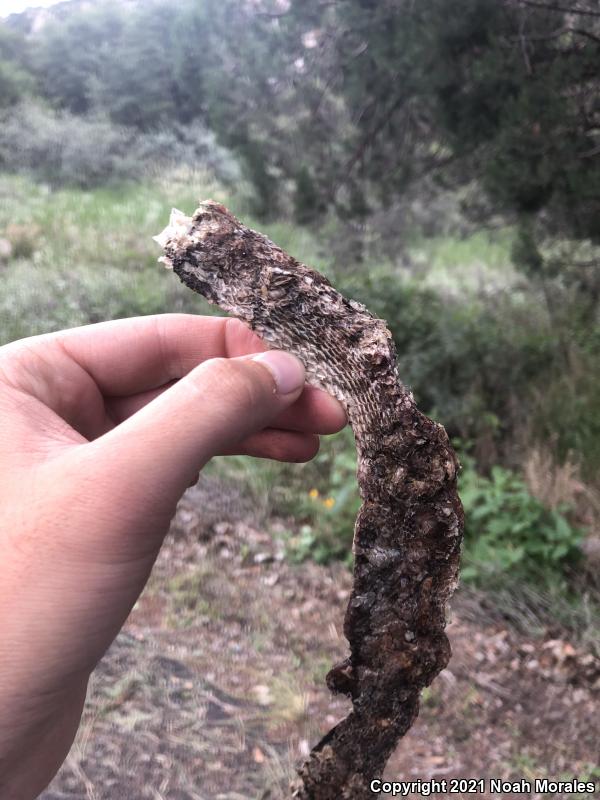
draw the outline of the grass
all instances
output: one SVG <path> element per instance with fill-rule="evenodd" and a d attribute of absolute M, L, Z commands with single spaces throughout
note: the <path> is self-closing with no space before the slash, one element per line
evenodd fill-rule
<path fill-rule="evenodd" d="M 2 292 L 0 296 L 0 343 L 44 332 L 107 319 L 193 308 L 172 278 L 156 262 L 159 253 L 151 237 L 163 227 L 168 217 L 169 199 L 144 187 L 124 187 L 121 192 L 103 189 L 92 192 L 65 190 L 50 193 L 47 189 L 20 178 L 1 178 L 0 193 L 8 200 L 0 205 L 0 236 L 3 229 L 10 235 L 10 226 L 28 227 L 31 256 L 12 259 L 4 269 Z"/>
<path fill-rule="evenodd" d="M 586 784 L 591 782 L 597 785 L 600 777 L 600 769 L 597 765 L 590 763 L 585 763 L 578 765 L 578 770 L 566 772 L 557 775 L 549 770 L 527 752 L 518 752 L 511 761 L 510 765 L 513 771 L 513 780 L 524 779 L 535 785 L 535 781 L 547 779 L 550 783 L 559 782 L 572 782 L 576 781 Z M 569 796 L 577 800 L 592 800 L 594 793 L 582 792 L 575 792 Z M 542 798 L 556 797 L 556 793 L 548 792 L 539 792 L 534 796 Z"/>
<path fill-rule="evenodd" d="M 174 311 L 214 313 L 201 298 L 193 296 L 157 265 L 159 250 L 151 238 L 165 226 L 173 205 L 191 214 L 199 199 L 210 197 L 224 203 L 299 259 L 333 276 L 333 266 L 322 245 L 311 232 L 285 221 L 259 223 L 248 215 L 248 203 L 244 191 L 232 197 L 206 173 L 186 169 L 142 184 L 129 183 L 119 188 L 101 188 L 90 191 L 68 188 L 55 190 L 22 176 L 0 176 L 0 238 L 8 238 L 13 246 L 13 258 L 2 266 L 3 288 L 0 297 L 0 343 L 60 328 L 119 317 Z M 479 233 L 462 240 L 447 237 L 413 242 L 408 250 L 412 261 L 428 265 L 422 281 L 461 290 L 468 285 L 474 288 L 483 274 L 505 282 L 511 280 L 508 255 L 508 232 L 493 235 Z"/>
<path fill-rule="evenodd" d="M 189 627 L 198 624 L 199 620 L 208 618 L 219 619 L 219 606 L 201 593 L 213 574 L 211 569 L 200 566 L 187 573 L 179 573 L 167 582 L 167 592 L 169 600 L 169 626 L 175 629 Z"/>
<path fill-rule="evenodd" d="M 176 206 L 191 214 L 200 199 L 211 197 L 227 204 L 237 213 L 245 214 L 244 196 L 230 197 L 209 175 L 199 172 L 183 171 L 147 184 L 128 184 L 119 189 L 102 188 L 87 192 L 75 189 L 50 190 L 23 177 L 0 176 L 0 238 L 8 238 L 13 247 L 13 258 L 1 267 L 3 278 L 0 299 L 0 344 L 27 336 L 107 319 L 167 312 L 216 313 L 204 300 L 193 295 L 156 262 L 161 252 L 151 238 L 167 224 L 171 207 Z M 279 243 L 304 261 L 319 262 L 315 237 L 290 224 L 280 222 L 262 228 Z"/>
<path fill-rule="evenodd" d="M 510 252 L 513 233 L 511 227 L 495 231 L 480 231 L 463 238 L 444 236 L 413 240 L 408 247 L 408 257 L 414 271 L 419 276 L 421 284 L 452 295 L 471 294 L 478 292 L 486 294 L 509 288 L 516 284 L 519 277 L 511 261 Z"/>

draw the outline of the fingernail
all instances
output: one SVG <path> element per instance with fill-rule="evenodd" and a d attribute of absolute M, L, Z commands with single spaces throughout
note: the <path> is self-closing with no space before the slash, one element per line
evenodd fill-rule
<path fill-rule="evenodd" d="M 270 371 L 276 384 L 278 394 L 285 395 L 295 391 L 304 385 L 305 375 L 304 368 L 299 359 L 292 355 L 282 351 L 267 351 L 258 355 L 251 359 L 261 363 Z"/>

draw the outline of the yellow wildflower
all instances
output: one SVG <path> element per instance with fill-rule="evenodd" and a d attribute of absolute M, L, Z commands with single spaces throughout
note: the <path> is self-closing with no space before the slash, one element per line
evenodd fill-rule
<path fill-rule="evenodd" d="M 318 498 L 319 496 L 319 492 L 315 487 L 308 492 L 310 498 L 314 500 Z"/>
<path fill-rule="evenodd" d="M 334 506 L 336 501 L 333 497 L 329 497 L 323 501 L 324 506 L 330 509 Z"/>

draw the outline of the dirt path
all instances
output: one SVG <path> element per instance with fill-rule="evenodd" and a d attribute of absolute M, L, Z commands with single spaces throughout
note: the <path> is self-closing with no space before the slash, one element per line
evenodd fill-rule
<path fill-rule="evenodd" d="M 340 626 L 351 580 L 343 566 L 288 565 L 278 539 L 264 533 L 245 497 L 230 487 L 226 492 L 207 479 L 183 498 L 170 535 L 151 580 L 125 628 L 95 673 L 80 734 L 62 771 L 42 797 L 46 800 L 142 800 L 227 800 L 287 797 L 286 787 L 296 764 L 319 736 L 346 713 L 347 701 L 329 696 L 322 680 L 331 664 L 346 652 Z M 449 792 L 451 778 L 486 778 L 484 797 L 500 797 L 489 792 L 489 778 L 533 781 L 537 778 L 596 780 L 596 795 L 536 792 L 516 793 L 510 797 L 600 797 L 600 660 L 572 643 L 559 629 L 528 637 L 507 626 L 499 615 L 483 608 L 483 596 L 462 594 L 456 598 L 448 630 L 454 654 L 451 664 L 425 694 L 421 716 L 392 759 L 387 772 L 389 780 L 447 781 L 447 789 L 434 797 L 464 797 L 467 792 Z M 406 797 L 424 796 L 413 790 Z"/>

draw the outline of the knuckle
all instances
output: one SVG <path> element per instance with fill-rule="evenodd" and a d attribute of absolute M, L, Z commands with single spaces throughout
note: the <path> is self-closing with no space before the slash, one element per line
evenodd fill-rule
<path fill-rule="evenodd" d="M 265 395 L 264 386 L 258 375 L 248 363 L 225 358 L 213 358 L 203 363 L 201 372 L 208 381 L 211 391 L 217 393 L 229 404 L 244 408 L 250 407 L 265 401 Z"/>

